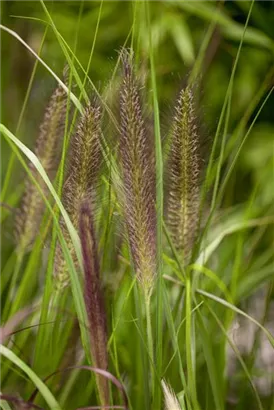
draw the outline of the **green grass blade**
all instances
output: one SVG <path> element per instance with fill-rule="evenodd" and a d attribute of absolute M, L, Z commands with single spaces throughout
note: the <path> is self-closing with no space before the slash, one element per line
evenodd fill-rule
<path fill-rule="evenodd" d="M 213 190 L 213 194 L 211 204 L 211 211 L 215 209 L 216 204 L 217 192 L 219 186 L 219 182 L 220 178 L 221 168 L 223 164 L 223 160 L 225 144 L 225 140 L 227 133 L 228 129 L 228 125 L 230 114 L 230 110 L 234 79 L 240 56 L 245 37 L 246 32 L 254 4 L 254 0 L 251 3 L 248 15 L 245 23 L 237 53 L 233 67 L 227 91 L 224 102 L 223 108 L 218 125 L 219 130 L 220 128 L 222 119 L 225 109 L 227 110 L 225 122 L 224 130 L 221 142 L 221 147 L 220 154 L 218 162 L 215 181 Z M 212 154 L 210 159 L 210 163 L 207 170 L 207 176 L 211 170 L 212 165 L 212 161 L 215 149 L 218 135 L 218 128 L 215 137 L 213 146 L 212 150 Z"/>
<path fill-rule="evenodd" d="M 88 103 L 89 99 L 89 98 L 85 90 L 82 82 L 76 70 L 72 60 L 62 40 L 59 35 L 59 33 L 49 12 L 43 1 L 44 0 L 40 0 L 40 2 L 45 13 L 57 38 L 57 39 L 69 65 L 71 70 L 72 71 L 75 78 L 76 82 L 80 89 L 86 102 Z"/>
<path fill-rule="evenodd" d="M 33 83 L 38 64 L 38 60 L 36 58 L 35 62 L 31 75 L 28 85 L 28 86 L 19 117 L 16 128 L 15 133 L 17 136 L 21 126 L 23 118 L 29 98 Z M 15 155 L 16 154 L 12 153 L 9 160 L 8 167 L 6 171 L 5 177 L 1 192 L 1 201 L 4 201 L 10 180 L 12 172 L 13 167 L 14 165 Z M 46 37 L 48 29 L 48 26 L 47 26 L 44 33 L 39 49 L 38 54 L 38 56 L 40 56 Z"/>
<path fill-rule="evenodd" d="M 225 12 L 213 5 L 208 2 L 194 1 L 196 2 L 184 1 L 176 1 L 175 4 L 177 4 L 188 13 L 195 15 L 207 21 L 211 21 L 215 20 L 219 26 L 223 34 L 229 38 L 235 40 L 240 40 L 243 34 L 244 29 L 242 25 L 232 20 Z M 264 47 L 268 49 L 272 52 L 274 52 L 274 44 L 273 40 L 263 33 L 258 30 L 249 27 L 246 33 L 246 41 L 250 44 L 260 47 Z"/>
<path fill-rule="evenodd" d="M 61 410 L 60 406 L 46 385 L 42 381 L 25 362 L 24 362 L 10 350 L 6 347 L 0 344 L 0 354 L 1 354 L 13 363 L 23 371 L 27 375 L 37 388 L 41 394 L 44 398 L 48 405 L 51 410 Z"/>
<path fill-rule="evenodd" d="M 238 308 L 234 305 L 219 297 L 211 293 L 205 291 L 201 289 L 197 288 L 195 292 L 215 301 L 220 304 L 238 314 L 246 318 L 252 322 L 262 330 L 273 347 L 274 347 L 274 338 L 268 330 L 259 322 L 251 316 L 246 313 L 242 310 Z M 183 283 L 173 278 L 168 275 L 164 275 L 164 278 L 177 284 L 185 287 L 185 283 Z"/>
<path fill-rule="evenodd" d="M 241 216 L 238 221 L 233 221 L 229 219 L 227 224 L 223 225 L 221 232 L 213 232 L 212 236 L 214 239 L 207 244 L 202 250 L 196 262 L 197 264 L 202 265 L 206 263 L 225 237 L 239 231 L 250 228 L 258 226 L 273 224 L 274 222 L 274 216 L 268 216 L 256 219 L 251 219 L 247 221 L 243 221 Z"/>
<path fill-rule="evenodd" d="M 17 33 L 10 29 L 0 24 L 0 29 L 7 32 L 15 38 L 26 47 L 26 49 L 30 51 L 35 57 L 49 72 L 56 80 L 58 83 L 64 90 L 67 94 L 69 94 L 72 101 L 76 107 L 80 112 L 82 111 L 82 107 L 79 101 L 74 94 L 70 92 L 68 88 L 46 63 L 39 56 Z"/>
<path fill-rule="evenodd" d="M 234 312 L 246 318 L 252 322 L 262 330 L 265 334 L 271 345 L 274 347 L 274 338 L 271 334 L 264 326 L 251 316 L 246 313 L 232 304 L 223 299 L 208 292 L 204 291 L 200 289 L 197 289 L 196 292 L 213 300 L 230 309 Z"/>
<path fill-rule="evenodd" d="M 229 344 L 232 348 L 233 349 L 236 356 L 239 361 L 250 384 L 254 393 L 255 398 L 258 406 L 258 409 L 263 410 L 264 410 L 263 406 L 256 388 L 252 380 L 252 378 L 244 361 L 241 356 L 239 351 L 235 344 L 232 341 L 224 327 L 221 321 L 217 316 L 213 309 L 207 304 L 207 306 L 211 314 L 215 319 L 227 340 Z"/>
<path fill-rule="evenodd" d="M 66 244 L 53 209 L 51 207 L 48 201 L 25 164 L 17 150 L 16 153 L 22 162 L 43 198 L 53 217 L 53 220 L 58 230 L 58 234 L 63 250 L 65 258 L 68 263 L 72 286 L 72 292 L 81 330 L 82 340 L 88 359 L 90 358 L 89 339 L 85 324 L 87 322 L 86 311 L 80 281 L 76 271 L 69 251 Z M 43 179 L 57 204 L 66 224 L 74 246 L 80 267 L 82 266 L 82 257 L 79 238 L 77 233 L 70 220 L 68 215 L 61 202 L 55 190 L 36 155 L 30 150 L 9 131 L 4 125 L 0 124 L 0 130 L 15 150 L 13 144 L 21 150 L 33 164 Z"/>
<path fill-rule="evenodd" d="M 7 401 L 0 399 L 0 405 L 1 409 L 6 410 L 12 410 Z"/>
<path fill-rule="evenodd" d="M 192 315 L 192 283 L 188 274 L 185 283 L 186 291 L 186 295 L 185 308 L 186 312 L 185 331 L 185 338 L 186 356 L 187 372 L 188 386 L 190 393 L 190 397 L 193 404 L 193 408 L 196 410 L 200 409 L 197 396 L 196 381 L 196 375 L 195 360 L 194 358 L 196 354 L 195 347 L 195 334 L 194 321 Z"/>

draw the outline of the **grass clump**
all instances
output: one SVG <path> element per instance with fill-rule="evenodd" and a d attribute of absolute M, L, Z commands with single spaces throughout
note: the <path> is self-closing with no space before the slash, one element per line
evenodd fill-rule
<path fill-rule="evenodd" d="M 33 152 L 4 125 L 0 125 L 8 160 L 4 186 L 1 292 L 4 320 L 1 326 L 2 354 L 0 407 L 6 410 L 19 406 L 66 410 L 101 408 L 119 408 L 129 410 L 273 410 L 273 378 L 269 371 L 273 349 L 273 253 L 271 246 L 274 219 L 270 190 L 273 168 L 269 158 L 274 121 L 267 111 L 271 107 L 273 68 L 273 42 L 266 27 L 262 4 L 207 3 L 123 2 L 67 4 L 55 1 L 49 6 L 43 0 L 32 19 L 24 19 L 24 25 L 33 28 L 25 35 L 6 27 L 2 39 L 19 40 L 29 51 L 40 37 L 32 38 L 38 27 L 46 27 L 39 53 L 31 52 L 60 84 L 51 99 Z M 42 95 L 45 77 L 39 82 L 35 63 L 17 129 L 31 129 L 25 107 L 36 117 L 32 86 Z M 21 195 L 17 179 L 15 158 L 19 159 L 28 174 L 20 210 L 15 218 L 18 233 L 16 248 L 9 236 L 9 224 Z M 202 107 L 207 129 L 217 129 L 212 145 L 202 146 L 199 115 Z M 64 65 L 64 56 L 70 68 L 70 81 L 63 84 L 55 72 Z M 11 15 L 23 16 L 25 12 L 13 1 Z M 168 104 L 174 111 L 166 121 L 169 131 L 165 138 L 164 126 Z M 112 56 L 117 57 L 117 46 L 121 51 L 111 77 Z M 181 89 L 179 77 L 188 78 L 188 85 Z M 8 81 L 7 95 L 13 98 L 12 85 Z M 9 113 L 5 112 L 3 122 L 10 125 Z M 94 28 L 94 40 L 91 47 L 90 36 Z M 177 101 L 171 97 L 180 89 Z M 204 210 L 211 201 L 209 215 Z M 234 65 L 230 76 L 229 61 Z"/>

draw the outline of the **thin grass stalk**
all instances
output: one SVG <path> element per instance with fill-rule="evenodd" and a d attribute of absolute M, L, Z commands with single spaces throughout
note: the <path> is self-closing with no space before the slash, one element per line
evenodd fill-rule
<path fill-rule="evenodd" d="M 41 125 L 39 134 L 34 152 L 40 161 L 45 171 L 52 180 L 55 176 L 61 152 L 61 142 L 63 137 L 65 120 L 67 97 L 63 88 L 59 85 L 51 96 L 49 103 L 46 109 L 43 121 Z M 25 183 L 25 189 L 20 208 L 17 213 L 15 220 L 15 232 L 17 243 L 17 252 L 23 254 L 30 249 L 38 233 L 45 207 L 43 199 L 40 195 L 36 188 L 28 178 Z M 32 174 L 41 187 L 44 193 L 48 196 L 48 190 L 42 178 L 31 162 L 29 167 Z"/>
<path fill-rule="evenodd" d="M 180 329 L 184 322 L 185 318 L 181 321 L 176 332 L 174 322 L 176 321 L 172 318 L 175 317 L 171 312 L 171 308 L 166 286 L 164 281 L 164 304 L 166 313 L 167 321 L 167 328 L 169 332 L 173 348 L 174 354 L 170 358 L 169 364 L 171 363 L 177 355 L 178 360 L 179 370 L 179 374 L 182 386 L 185 393 L 184 397 L 184 401 L 188 410 L 193 410 L 190 400 L 189 395 L 187 388 L 187 383 L 186 378 L 184 372 L 183 364 L 180 351 L 178 344 L 178 334 Z"/>
<path fill-rule="evenodd" d="M 195 367 L 195 363 L 193 357 L 195 350 L 192 348 L 195 347 L 195 339 L 193 342 L 193 334 L 195 330 L 193 327 L 192 310 L 192 286 L 191 279 L 187 271 L 187 276 L 185 281 L 186 295 L 185 309 L 186 309 L 185 334 L 186 354 L 187 374 L 189 391 L 190 395 L 190 399 L 193 404 L 193 408 L 196 410 L 199 410 L 200 408 L 197 395 Z"/>
<path fill-rule="evenodd" d="M 12 275 L 8 293 L 7 301 L 3 310 L 2 311 L 2 320 L 7 320 L 7 319 L 12 312 L 13 306 L 13 300 L 15 293 L 17 279 L 19 275 L 21 269 L 21 265 L 23 260 L 23 256 L 22 253 L 16 255 L 16 258 L 15 263 L 13 266 Z"/>
<path fill-rule="evenodd" d="M 259 410 L 263 410 L 264 409 L 259 395 L 252 379 L 252 377 L 245 362 L 242 357 L 240 352 L 237 346 L 234 342 L 230 337 L 228 332 L 224 326 L 222 322 L 218 317 L 215 312 L 205 300 L 206 306 L 206 307 L 207 307 L 209 311 L 216 321 L 216 322 L 221 330 L 226 340 L 230 346 L 233 350 L 248 380 L 253 391 L 254 397 L 257 403 L 258 407 Z"/>
<path fill-rule="evenodd" d="M 206 197 L 207 189 L 208 191 L 214 160 L 214 156 L 216 151 L 218 138 L 221 128 L 227 107 L 229 103 L 229 96 L 232 91 L 234 79 L 240 56 L 244 40 L 244 38 L 248 25 L 251 15 L 253 7 L 255 0 L 252 0 L 244 27 L 243 33 L 241 39 L 237 52 L 231 75 L 227 89 L 219 120 L 212 147 L 208 164 L 206 171 L 205 182 L 203 185 L 201 202 L 200 209 L 200 217 L 204 207 Z M 224 185 L 226 185 L 227 179 L 230 175 L 229 170 L 220 188 L 218 194 L 212 198 L 210 214 L 207 221 L 206 225 L 200 237 L 199 244 L 206 235 L 215 211 L 216 206 L 220 199 L 223 193 Z M 216 175 L 214 187 L 219 183 L 221 164 L 219 160 L 216 167 Z M 231 170 L 235 164 L 237 157 L 236 156 L 233 161 L 231 167 L 228 169 Z M 258 112 L 253 121 L 255 121 L 259 113 Z M 223 154 L 221 151 L 221 155 L 223 158 Z M 223 139 L 225 136 L 223 133 Z"/>
<path fill-rule="evenodd" d="M 59 44 L 65 56 L 66 60 L 72 71 L 75 78 L 75 80 L 80 89 L 83 94 L 84 99 L 87 105 L 89 102 L 89 98 L 86 91 L 83 86 L 83 84 L 74 66 L 73 62 L 76 57 L 71 58 L 70 55 L 69 51 L 67 50 L 67 46 L 63 38 L 58 31 L 50 14 L 43 0 L 40 0 L 43 9 L 50 23 L 55 34 Z M 76 101 L 76 98 L 70 93 L 74 103 L 77 108 L 80 112 L 82 112 L 82 108 L 81 104 L 79 100 Z"/>
<path fill-rule="evenodd" d="M 150 361 L 151 377 L 153 374 L 153 364 L 154 360 L 150 305 L 150 299 L 153 288 L 156 271 L 156 220 L 155 197 L 155 164 L 152 139 L 145 121 L 140 89 L 133 67 L 133 52 L 122 49 L 121 58 L 123 77 L 120 92 L 120 159 L 122 174 L 124 214 L 133 264 L 141 289 L 140 299 L 144 297 L 146 320 L 146 332 Z M 149 396 L 145 394 L 147 409 L 149 405 Z M 137 309 L 142 309 L 141 304 Z M 148 388 L 147 383 L 146 392 Z"/>
<path fill-rule="evenodd" d="M 107 341 L 107 328 L 106 315 L 101 287 L 100 276 L 100 270 L 99 259 L 97 249 L 97 242 L 95 234 L 93 217 L 91 209 L 88 202 L 84 201 L 81 205 L 80 210 L 79 230 L 83 256 L 84 276 L 84 295 L 90 330 L 90 335 L 91 349 L 94 366 L 103 370 L 107 370 L 108 366 Z M 100 400 L 102 405 L 109 405 L 109 393 L 108 380 L 101 376 L 96 375 L 97 384 Z"/>
<path fill-rule="evenodd" d="M 68 169 L 68 175 L 63 188 L 63 203 L 74 227 L 78 230 L 79 224 L 80 208 L 83 200 L 94 201 L 98 182 L 98 176 L 101 160 L 100 140 L 101 128 L 100 124 L 101 118 L 101 109 L 96 103 L 90 104 L 89 103 L 85 109 L 80 121 L 76 132 L 72 138 L 70 150 L 70 159 Z M 69 274 L 61 246 L 58 242 L 56 249 L 54 272 L 56 289 L 61 289 L 67 286 L 69 282 Z M 69 250 L 77 266 L 77 257 L 68 230 L 62 217 L 60 222 Z"/>
<path fill-rule="evenodd" d="M 152 147 L 142 114 L 142 110 L 140 92 L 133 70 L 132 63 L 132 58 L 129 53 L 123 50 L 122 57 L 123 72 L 124 76 L 121 91 L 121 143 L 120 147 L 123 166 L 123 179 L 127 198 L 131 198 L 133 201 L 126 204 L 126 215 L 129 238 L 133 260 L 138 277 L 145 295 L 146 321 L 147 338 L 150 361 L 151 374 L 153 374 L 153 366 L 152 364 L 154 360 L 150 305 L 150 297 L 152 289 L 156 267 L 156 221 L 154 189 L 154 177 L 153 173 L 154 161 Z"/>
<path fill-rule="evenodd" d="M 234 156 L 232 161 L 224 177 L 224 179 L 219 189 L 219 191 L 217 197 L 216 203 L 220 202 L 223 196 L 225 188 L 231 175 L 235 165 L 243 146 L 245 143 L 253 127 L 256 122 L 269 98 L 274 90 L 274 86 L 273 86 L 268 93 L 257 112 L 246 133 L 235 155 Z M 210 214 L 204 228 L 201 236 L 200 236 L 198 245 L 200 245 L 202 241 L 206 236 L 208 230 L 210 226 L 213 216 L 214 216 L 215 208 L 210 212 Z M 201 212 L 203 204 L 202 202 L 200 209 Z M 203 198 L 202 201 L 203 203 Z"/>
<path fill-rule="evenodd" d="M 38 64 L 38 60 L 35 60 L 33 68 L 31 74 L 27 89 L 24 99 L 15 131 L 15 135 L 18 135 L 19 130 L 21 127 L 22 122 L 23 118 L 29 98 L 30 94 L 33 84 L 36 71 Z M 14 164 L 14 161 L 16 157 L 14 153 L 12 151 L 9 161 L 7 169 L 5 173 L 5 178 L 1 188 L 1 196 L 0 194 L 1 201 L 4 201 L 9 184 Z M 46 26 L 41 42 L 39 47 L 38 56 L 40 56 L 46 37 L 48 30 L 48 26 Z"/>
<path fill-rule="evenodd" d="M 155 148 L 156 192 L 156 210 L 157 214 L 156 221 L 156 246 L 157 268 L 156 306 L 156 343 L 156 352 L 155 356 L 156 360 L 156 369 L 161 378 L 162 370 L 163 342 L 163 323 L 164 319 L 163 302 L 163 279 L 162 274 L 163 269 L 162 254 L 163 250 L 162 237 L 163 229 L 162 225 L 163 221 L 163 160 L 159 109 L 157 88 L 155 64 L 154 61 L 154 53 L 152 41 L 152 25 L 150 13 L 150 3 L 146 0 L 144 9 L 149 41 L 149 53 L 150 65 L 151 83 L 153 94 L 154 123 L 155 129 Z M 160 408 L 161 404 L 161 389 L 159 383 L 155 381 L 153 396 L 153 404 L 154 408 Z"/>
<path fill-rule="evenodd" d="M 224 152 L 224 143 L 228 126 L 230 114 L 231 98 L 232 98 L 233 86 L 236 70 L 238 63 L 244 39 L 245 33 L 247 29 L 249 20 L 250 19 L 254 3 L 255 0 L 252 0 L 249 10 L 239 47 L 237 53 L 235 62 L 233 66 L 232 72 L 229 83 L 227 91 L 225 98 L 224 106 L 224 110 L 227 109 L 225 121 L 224 131 L 222 137 L 220 153 L 220 157 L 218 161 L 216 173 L 216 179 L 215 179 L 213 195 L 211 205 L 211 211 L 213 211 L 216 206 L 217 191 L 219 183 L 222 164 Z M 221 116 L 219 123 L 221 123 Z M 216 138 L 218 135 L 216 132 Z M 214 150 L 212 154 L 214 156 Z M 211 171 L 211 168 L 208 169 Z"/>
<path fill-rule="evenodd" d="M 154 372 L 153 362 L 154 363 L 153 339 L 152 327 L 151 318 L 151 299 L 150 297 L 145 300 L 146 325 L 147 338 L 149 358 L 150 370 L 152 376 Z M 153 377 L 152 379 L 152 383 L 151 388 L 153 393 L 154 392 L 155 386 L 155 382 Z"/>

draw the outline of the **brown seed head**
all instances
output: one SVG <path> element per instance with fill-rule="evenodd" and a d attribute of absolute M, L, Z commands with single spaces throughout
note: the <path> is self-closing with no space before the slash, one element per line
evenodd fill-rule
<path fill-rule="evenodd" d="M 156 221 L 155 198 L 155 163 L 153 153 L 153 145 L 144 118 L 139 86 L 133 71 L 132 60 L 128 51 L 122 50 L 122 66 L 123 74 L 122 83 L 120 91 L 120 157 L 124 194 L 124 211 L 130 247 L 133 260 L 138 277 L 146 292 L 150 292 L 153 282 L 156 266 Z"/>
<path fill-rule="evenodd" d="M 90 103 L 86 108 L 81 118 L 76 132 L 71 141 L 70 152 L 70 159 L 68 167 L 68 175 L 63 190 L 63 203 L 74 227 L 78 230 L 79 225 L 80 209 L 83 200 L 88 200 L 92 203 L 95 196 L 101 159 L 100 142 L 101 124 L 101 109 L 96 105 Z M 63 287 L 67 285 L 69 281 L 69 275 L 61 246 L 58 242 L 56 250 L 55 263 L 55 283 L 57 287 Z M 71 239 L 66 227 L 64 220 L 61 218 L 60 222 L 65 239 L 74 261 L 77 265 L 77 259 Z"/>

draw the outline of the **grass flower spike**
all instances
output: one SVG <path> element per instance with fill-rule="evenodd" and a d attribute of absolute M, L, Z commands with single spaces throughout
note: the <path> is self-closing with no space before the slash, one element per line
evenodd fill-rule
<path fill-rule="evenodd" d="M 168 182 L 167 205 L 167 220 L 174 243 L 177 248 L 184 251 L 184 259 L 186 263 L 189 259 L 196 236 L 198 221 L 200 185 L 201 164 L 200 155 L 200 143 L 197 128 L 192 89 L 189 86 L 181 91 L 175 110 L 175 114 L 168 167 L 169 177 Z"/>
<path fill-rule="evenodd" d="M 155 176 L 153 150 L 153 145 L 143 115 L 140 92 L 137 81 L 135 77 L 132 65 L 132 59 L 128 51 L 122 50 L 122 63 L 123 77 L 120 92 L 120 156 L 122 172 L 124 203 L 124 211 L 129 242 L 133 261 L 140 283 L 147 294 L 151 293 L 156 265 L 156 247 L 155 236 L 156 224 L 155 201 Z"/>
<path fill-rule="evenodd" d="M 169 385 L 163 380 L 161 382 L 164 394 L 165 404 L 165 410 L 181 410 L 180 404 L 179 403 L 175 395 L 175 394 Z"/>
<path fill-rule="evenodd" d="M 101 159 L 100 144 L 99 140 L 101 131 L 100 123 L 101 121 L 101 109 L 95 104 L 90 104 L 86 107 L 82 116 L 76 132 L 72 138 L 70 149 L 70 159 L 68 167 L 68 175 L 63 188 L 63 203 L 74 227 L 78 230 L 79 223 L 80 207 L 84 199 L 89 200 L 92 202 L 94 199 L 98 178 L 98 173 L 100 166 Z M 58 242 L 57 246 L 55 260 L 55 282 L 57 287 L 63 287 L 68 283 L 69 275 L 61 246 Z M 74 260 L 76 263 L 76 256 L 72 242 L 64 221 L 60 221 L 67 244 Z"/>
<path fill-rule="evenodd" d="M 40 132 L 36 144 L 35 153 L 42 165 L 45 171 L 51 179 L 54 179 L 60 158 L 65 122 L 67 95 L 63 88 L 59 85 L 54 92 L 46 109 L 43 121 L 40 127 Z M 18 253 L 23 253 L 30 248 L 37 235 L 45 207 L 43 199 L 36 188 L 28 178 L 25 184 L 25 189 L 20 208 L 17 213 L 15 225 L 15 230 L 17 245 L 17 249 Z M 42 178 L 31 162 L 29 167 L 32 174 L 43 190 L 47 194 L 48 190 Z"/>
<path fill-rule="evenodd" d="M 79 230 L 83 256 L 84 276 L 84 294 L 86 307 L 90 329 L 90 338 L 93 362 L 96 367 L 107 371 L 108 364 L 107 345 L 107 334 L 106 315 L 100 281 L 100 271 L 94 227 L 92 212 L 90 207 L 88 201 L 84 201 L 80 208 L 80 213 Z M 106 378 L 97 375 L 97 385 L 102 405 L 109 405 L 109 400 L 108 381 Z"/>

